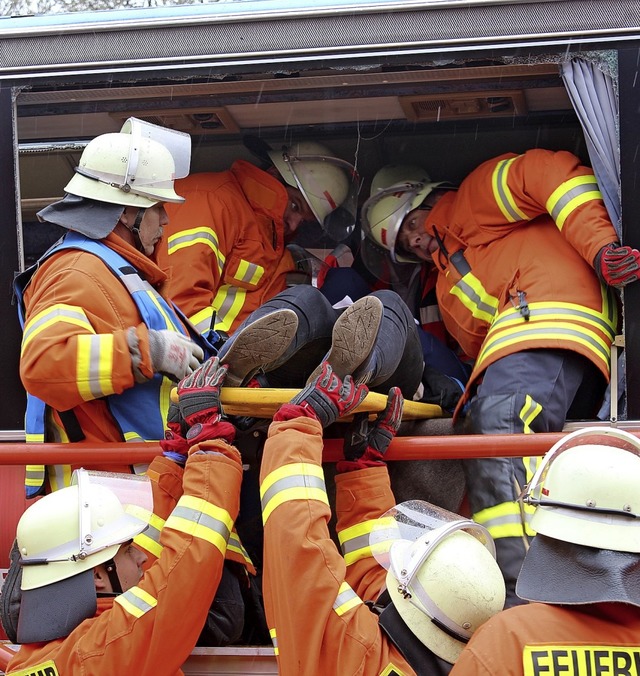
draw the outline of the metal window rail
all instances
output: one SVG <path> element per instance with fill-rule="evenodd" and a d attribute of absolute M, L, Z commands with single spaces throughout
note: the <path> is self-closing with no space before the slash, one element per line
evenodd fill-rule
<path fill-rule="evenodd" d="M 524 457 L 544 455 L 566 433 L 562 433 L 420 436 L 395 437 L 386 454 L 386 459 L 390 461 L 495 457 Z M 73 444 L 53 443 L 6 443 L 0 443 L 0 465 L 53 464 L 132 464 L 149 462 L 162 451 L 156 442 L 139 443 L 106 443 L 102 444 L 84 443 Z M 323 462 L 336 462 L 343 457 L 341 439 L 325 439 Z M 627 432 L 640 436 L 640 424 L 635 427 L 624 427 Z"/>

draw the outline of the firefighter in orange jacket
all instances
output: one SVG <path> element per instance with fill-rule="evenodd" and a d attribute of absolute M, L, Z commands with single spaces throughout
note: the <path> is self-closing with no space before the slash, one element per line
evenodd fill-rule
<path fill-rule="evenodd" d="M 168 273 L 167 291 L 204 336 L 212 329 L 232 334 L 241 322 L 265 302 L 292 284 L 308 278 L 301 271 L 306 265 L 299 249 L 291 250 L 286 247 L 304 221 L 316 221 L 331 233 L 336 214 L 351 213 L 351 229 L 355 223 L 355 204 L 358 184 L 356 172 L 350 164 L 334 156 L 329 149 L 315 142 L 301 142 L 279 150 L 261 149 L 266 168 L 262 169 L 244 160 L 237 160 L 228 171 L 217 173 L 197 173 L 177 182 L 176 187 L 187 200 L 182 204 L 168 207 L 170 223 L 157 253 L 158 264 Z M 341 219 L 336 228 L 343 228 Z"/>
<path fill-rule="evenodd" d="M 561 430 L 566 419 L 595 417 L 609 376 L 610 347 L 618 328 L 617 302 L 610 287 L 620 287 L 638 278 L 640 253 L 617 243 L 617 235 L 607 215 L 594 174 L 569 152 L 535 149 L 520 155 L 508 154 L 485 162 L 467 176 L 460 186 L 430 181 L 423 170 L 421 181 L 399 179 L 406 167 L 381 168 L 372 195 L 362 208 L 363 227 L 371 239 L 386 250 L 395 261 L 431 264 L 439 271 L 436 287 L 438 302 L 447 329 L 475 364 L 462 401 L 457 405 L 456 416 L 468 401 L 467 420 L 472 433 L 548 432 Z M 489 528 L 496 541 L 499 560 L 507 581 L 508 603 L 519 603 L 513 588 L 532 531 L 528 523 L 530 508 L 524 518 L 516 498 L 525 480 L 523 463 L 507 459 L 466 461 L 470 505 L 475 519 Z"/>
<path fill-rule="evenodd" d="M 326 360 L 317 379 L 279 409 L 274 418 L 264 450 L 261 471 L 261 497 L 265 535 L 264 595 L 267 619 L 278 660 L 279 674 L 292 674 L 447 674 L 471 634 L 481 623 L 504 606 L 504 581 L 493 555 L 493 542 L 484 528 L 418 500 L 430 515 L 425 519 L 433 530 L 425 532 L 414 519 L 413 540 L 387 527 L 394 504 L 384 454 L 400 424 L 403 401 L 398 387 L 390 390 L 386 409 L 370 424 L 366 416 L 356 415 L 345 444 L 345 459 L 337 464 L 337 529 L 343 552 L 342 556 L 329 535 L 328 524 L 331 514 L 322 471 L 323 428 L 356 408 L 368 391 L 365 385 L 357 385 L 349 374 L 342 381 Z M 406 506 L 414 514 L 413 505 L 403 503 L 392 511 L 400 514 Z M 376 533 L 383 533 L 381 538 L 369 540 Z M 389 570 L 380 566 L 374 553 Z"/>
<path fill-rule="evenodd" d="M 7 674 L 67 674 L 83 672 L 97 676 L 116 673 L 177 674 L 195 644 L 221 578 L 228 541 L 238 511 L 242 466 L 239 453 L 231 444 L 236 429 L 220 418 L 219 389 L 226 371 L 212 358 L 202 369 L 179 385 L 180 423 L 188 430 L 185 436 L 170 432 L 166 454 L 185 463 L 184 472 L 161 459 L 152 462 L 149 473 L 167 491 L 181 472 L 181 489 L 173 498 L 178 504 L 168 517 L 160 535 L 161 552 L 157 561 L 142 575 L 145 557 L 130 541 L 146 527 L 150 502 L 133 499 L 138 493 L 136 486 L 149 483 L 148 478 L 109 474 L 104 485 L 99 474 L 79 469 L 76 484 L 45 496 L 26 510 L 18 525 L 17 537 L 23 571 L 22 594 L 17 637 L 22 647 L 9 664 Z M 125 494 L 116 489 L 124 483 L 129 487 Z"/>
<path fill-rule="evenodd" d="M 640 562 L 640 525 L 637 499 L 640 476 L 640 443 L 636 436 L 614 428 L 586 428 L 566 436 L 549 451 L 522 499 L 536 507 L 531 523 L 537 533 L 526 556 L 517 584 L 517 593 L 533 603 L 508 610 L 493 617 L 477 632 L 461 655 L 452 672 L 461 676 L 556 676 L 598 674 L 636 674 L 640 663 L 640 587 L 638 577 Z"/>
<path fill-rule="evenodd" d="M 19 372 L 28 395 L 26 419 L 27 442 L 74 441 L 111 442 L 160 440 L 164 434 L 170 387 L 195 369 L 205 356 L 199 335 L 187 325 L 176 307 L 157 290 L 166 277 L 150 258 L 167 222 L 164 203 L 184 200 L 173 188 L 174 174 L 186 175 L 190 159 L 190 136 L 131 118 L 120 133 L 100 135 L 88 143 L 73 177 L 65 187 L 66 197 L 39 212 L 39 219 L 63 227 L 67 232 L 34 266 L 17 277 L 15 286 L 24 330 Z M 46 488 L 44 467 L 29 466 L 26 478 L 27 497 L 33 497 Z M 68 466 L 51 467 L 48 478 L 52 490 L 68 485 L 71 471 Z M 177 135 L 171 151 L 161 143 L 167 135 Z M 129 472 L 129 466 L 101 468 Z"/>

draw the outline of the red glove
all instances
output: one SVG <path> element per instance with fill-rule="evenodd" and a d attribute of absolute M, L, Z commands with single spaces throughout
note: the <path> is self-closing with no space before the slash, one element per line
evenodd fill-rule
<path fill-rule="evenodd" d="M 628 246 L 622 246 L 615 242 L 602 248 L 596 256 L 594 263 L 595 270 L 599 278 L 606 284 L 613 287 L 621 288 L 634 281 L 640 279 L 640 251 Z"/>
<path fill-rule="evenodd" d="M 220 390 L 228 369 L 227 365 L 221 366 L 217 357 L 208 360 L 178 384 L 178 393 L 180 413 L 188 428 L 200 423 L 214 423 L 222 417 L 222 408 L 220 402 Z"/>
<path fill-rule="evenodd" d="M 172 401 L 170 404 L 167 419 L 167 425 L 168 429 L 165 432 L 165 438 L 159 442 L 163 451 L 163 455 L 183 466 L 186 461 L 189 448 L 189 444 L 185 438 L 186 432 L 186 428 L 177 403 Z"/>
<path fill-rule="evenodd" d="M 332 424 L 339 418 L 351 412 L 363 401 L 369 391 L 366 385 L 357 385 L 351 376 L 347 375 L 343 381 L 334 373 L 330 364 L 325 360 L 318 378 L 303 389 L 290 401 L 290 405 L 296 405 L 301 407 L 300 415 L 306 415 L 311 411 L 324 427 Z"/>
<path fill-rule="evenodd" d="M 397 433 L 401 422 L 404 402 L 400 388 L 396 387 L 390 389 L 385 409 L 370 423 L 366 414 L 354 418 L 353 422 L 345 438 L 344 450 L 345 460 L 339 461 L 336 466 L 337 472 L 344 472 L 384 465 L 384 456 L 390 443 Z"/>

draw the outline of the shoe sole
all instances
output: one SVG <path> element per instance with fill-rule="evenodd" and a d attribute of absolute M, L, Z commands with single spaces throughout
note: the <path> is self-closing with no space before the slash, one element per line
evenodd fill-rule
<path fill-rule="evenodd" d="M 258 319 L 242 329 L 238 335 L 232 338 L 233 341 L 220 363 L 229 365 L 229 370 L 225 378 L 225 386 L 238 387 L 257 373 L 263 367 L 267 366 L 279 358 L 291 344 L 295 336 L 298 326 L 298 319 L 294 310 L 282 309 L 273 312 Z"/>
<path fill-rule="evenodd" d="M 331 348 L 324 360 L 329 362 L 336 374 L 341 379 L 350 374 L 354 375 L 358 367 L 367 361 L 372 352 L 384 312 L 383 303 L 376 297 L 370 295 L 360 299 L 347 308 L 340 316 L 333 327 Z M 313 382 L 321 372 L 321 363 L 307 380 L 307 384 Z M 362 381 L 366 380 L 366 374 L 362 374 Z"/>

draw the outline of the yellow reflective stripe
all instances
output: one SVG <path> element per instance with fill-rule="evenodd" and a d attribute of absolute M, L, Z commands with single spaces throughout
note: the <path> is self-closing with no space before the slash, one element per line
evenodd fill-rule
<path fill-rule="evenodd" d="M 25 441 L 28 443 L 44 443 L 44 433 L 25 433 Z"/>
<path fill-rule="evenodd" d="M 58 323 L 64 323 L 71 324 L 80 328 L 84 331 L 91 333 L 95 332 L 84 312 L 80 307 L 63 304 L 56 304 L 44 310 L 33 317 L 25 324 L 21 348 L 21 353 L 34 337 L 35 337 L 52 325 Z"/>
<path fill-rule="evenodd" d="M 215 329 L 228 332 L 244 306 L 246 295 L 245 289 L 225 284 L 220 287 L 213 301 L 212 305 L 216 312 L 216 318 Z"/>
<path fill-rule="evenodd" d="M 275 655 L 278 656 L 279 654 L 277 639 L 276 629 L 272 627 L 269 631 L 270 636 L 274 650 Z"/>
<path fill-rule="evenodd" d="M 123 432 L 124 440 L 127 442 L 144 442 L 148 440 L 143 439 L 141 435 L 135 431 Z"/>
<path fill-rule="evenodd" d="M 193 536 L 211 543 L 224 555 L 231 530 L 233 526 L 233 520 L 227 511 L 201 498 L 183 495 L 166 521 L 165 528 L 170 528 Z"/>
<path fill-rule="evenodd" d="M 554 220 L 559 230 L 563 230 L 562 229 L 566 220 L 575 209 L 589 201 L 602 200 L 602 195 L 599 189 L 595 176 L 591 175 L 578 176 L 562 183 L 551 195 L 547 201 L 546 206 L 547 210 Z"/>
<path fill-rule="evenodd" d="M 308 463 L 292 463 L 276 469 L 265 477 L 260 487 L 260 493 L 264 525 L 273 511 L 279 506 L 287 501 L 304 500 L 316 500 L 329 505 L 324 479 L 323 471 L 321 466 Z"/>
<path fill-rule="evenodd" d="M 10 671 L 11 676 L 60 676 L 56 665 L 53 660 L 47 660 L 47 661 L 16 671 Z"/>
<path fill-rule="evenodd" d="M 561 341 L 581 346 L 589 352 L 597 362 L 601 362 L 605 368 L 609 369 L 610 346 L 596 333 L 587 328 L 571 322 L 553 321 L 524 322 L 520 327 L 515 327 L 504 330 L 495 335 L 487 334 L 483 347 L 478 357 L 474 368 L 476 372 L 482 370 L 484 362 L 496 352 L 520 343 L 526 342 L 528 349 L 535 347 L 536 342 Z"/>
<path fill-rule="evenodd" d="M 88 401 L 110 395 L 115 393 L 112 380 L 113 370 L 114 334 L 97 334 L 92 335 L 77 335 L 77 374 L 76 378 L 78 390 L 83 400 Z"/>
<path fill-rule="evenodd" d="M 180 329 L 173 320 L 170 314 L 167 313 L 166 308 L 168 307 L 157 292 L 153 288 L 149 286 L 149 288 L 144 290 L 163 318 L 167 329 L 178 333 L 182 333 Z"/>
<path fill-rule="evenodd" d="M 450 289 L 450 293 L 458 298 L 474 317 L 488 323 L 492 322 L 499 306 L 499 302 L 497 298 L 488 293 L 484 288 L 481 281 L 471 273 L 467 273 Z"/>
<path fill-rule="evenodd" d="M 202 244 L 210 248 L 213 252 L 217 260 L 219 273 L 223 270 L 226 258 L 219 248 L 219 241 L 216 233 L 213 229 L 206 227 L 199 227 L 180 231 L 170 236 L 167 241 L 168 254 L 171 255 L 184 248 L 198 244 Z"/>
<path fill-rule="evenodd" d="M 520 411 L 519 416 L 523 423 L 523 429 L 524 433 L 532 434 L 531 424 L 544 408 L 528 394 L 525 397 L 525 403 Z"/>
<path fill-rule="evenodd" d="M 363 602 L 354 591 L 347 582 L 343 581 L 340 586 L 338 594 L 332 608 L 338 616 L 342 616 L 350 610 L 363 604 Z"/>
<path fill-rule="evenodd" d="M 640 676 L 640 648 L 636 646 L 605 645 L 599 644 L 594 645 L 553 643 L 553 644 L 524 645 L 522 656 L 523 676 L 595 676 L 599 675 L 622 676 Z"/>
<path fill-rule="evenodd" d="M 25 485 L 31 487 L 39 487 L 43 485 L 45 477 L 45 465 L 27 465 L 25 469 Z"/>
<path fill-rule="evenodd" d="M 522 220 L 529 220 L 529 217 L 518 207 L 514 198 L 508 186 L 508 174 L 511 164 L 522 156 L 520 156 L 506 160 L 499 161 L 494 170 L 492 176 L 492 187 L 493 195 L 497 205 L 505 218 L 509 222 L 514 222 Z"/>
<path fill-rule="evenodd" d="M 542 456 L 533 456 L 531 457 L 523 457 L 522 461 L 525 468 L 526 476 L 526 483 L 529 483 L 535 474 L 539 465 L 542 460 Z"/>
<path fill-rule="evenodd" d="M 163 547 L 160 543 L 160 534 L 165 524 L 165 520 L 155 514 L 151 514 L 149 519 L 148 526 L 145 530 L 134 538 L 134 542 L 142 548 L 154 555 L 157 559 L 160 557 Z"/>
<path fill-rule="evenodd" d="M 530 528 L 529 523 L 531 516 L 535 510 L 534 505 L 528 505 L 513 501 L 508 501 L 484 509 L 472 515 L 473 520 L 487 528 L 494 539 L 510 537 L 521 537 L 525 534 L 530 535 L 535 535 L 534 531 Z M 523 515 L 525 520 L 523 524 Z"/>
<path fill-rule="evenodd" d="M 254 286 L 258 284 L 264 273 L 264 268 L 259 265 L 243 259 L 241 259 L 236 272 L 233 276 L 234 279 Z"/>
<path fill-rule="evenodd" d="M 67 487 L 71 485 L 72 469 L 71 465 L 54 465 L 52 466 L 47 466 L 49 481 L 51 490 L 54 491 Z"/>
<path fill-rule="evenodd" d="M 380 672 L 379 676 L 408 676 L 398 667 L 391 662 Z"/>
<path fill-rule="evenodd" d="M 189 317 L 191 322 L 196 328 L 200 334 L 204 334 L 211 329 L 211 321 L 213 316 L 214 310 L 213 306 L 208 306 Z"/>
<path fill-rule="evenodd" d="M 528 323 L 543 320 L 560 320 L 577 322 L 591 326 L 599 330 L 613 340 L 616 334 L 617 324 L 617 313 L 613 311 L 607 295 L 603 295 L 603 311 L 594 310 L 585 306 L 576 304 L 556 301 L 550 302 L 533 302 L 529 304 L 530 318 Z M 500 313 L 495 319 L 489 332 L 491 333 L 510 325 L 522 325 L 523 321 L 520 311 L 514 308 L 508 308 Z"/>
<path fill-rule="evenodd" d="M 137 618 L 141 617 L 150 610 L 156 607 L 158 601 L 152 595 L 139 587 L 135 586 L 115 597 L 115 602 L 119 604 L 130 614 Z"/>
<path fill-rule="evenodd" d="M 338 537 L 345 562 L 347 566 L 363 559 L 372 557 L 373 553 L 369 541 L 369 537 L 375 525 L 379 524 L 380 520 L 379 519 L 368 520 L 345 529 L 338 533 Z"/>
<path fill-rule="evenodd" d="M 232 551 L 240 555 L 249 565 L 254 566 L 248 553 L 243 546 L 237 533 L 234 528 L 231 533 L 227 545 L 227 550 Z"/>

